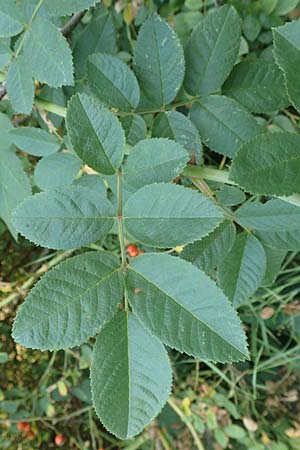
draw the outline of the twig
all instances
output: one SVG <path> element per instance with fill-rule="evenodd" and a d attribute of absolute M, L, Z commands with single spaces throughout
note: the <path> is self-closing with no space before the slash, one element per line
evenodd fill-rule
<path fill-rule="evenodd" d="M 85 11 L 83 11 L 73 15 L 72 17 L 61 29 L 62 34 L 66 37 L 68 37 L 80 22 L 85 13 Z"/>
<path fill-rule="evenodd" d="M 4 81 L 1 85 L 0 83 L 0 101 L 5 97 L 7 89 L 6 88 L 6 84 Z"/>
<path fill-rule="evenodd" d="M 168 403 L 169 405 L 180 418 L 187 426 L 193 438 L 195 443 L 198 450 L 205 450 L 205 449 L 196 431 L 191 422 L 187 419 L 185 415 L 181 410 L 171 398 L 169 398 Z"/>

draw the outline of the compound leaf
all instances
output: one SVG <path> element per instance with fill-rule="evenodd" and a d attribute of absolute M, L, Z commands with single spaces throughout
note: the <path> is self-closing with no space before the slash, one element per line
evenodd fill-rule
<path fill-rule="evenodd" d="M 15 128 L 10 131 L 11 138 L 13 142 L 18 148 L 27 153 L 31 155 L 38 156 L 46 156 L 55 153 L 59 150 L 60 146 L 60 142 L 52 135 L 45 131 L 45 130 L 33 127 L 18 127 L 20 128 Z"/>
<path fill-rule="evenodd" d="M 198 130 L 190 119 L 183 114 L 177 111 L 166 111 L 168 112 L 158 114 L 153 123 L 152 134 L 153 137 L 163 137 L 172 139 L 181 144 L 189 153 L 191 157 L 195 157 L 197 163 L 200 163 L 202 156 L 202 145 L 200 136 Z"/>
<path fill-rule="evenodd" d="M 261 194 L 282 196 L 289 195 L 300 192 L 300 187 L 298 178 L 300 170 L 300 136 L 292 133 L 284 132 L 268 133 L 260 135 L 245 144 L 240 148 L 233 161 L 230 173 L 230 179 L 249 192 Z"/>
<path fill-rule="evenodd" d="M 100 331 L 95 344 L 93 354 L 91 372 L 91 380 L 94 405 L 98 416 L 107 429 L 121 439 L 128 439 L 141 432 L 146 425 L 158 414 L 164 405 L 170 393 L 172 380 L 172 372 L 166 351 L 160 341 L 148 332 L 133 313 L 120 312 Z"/>
<path fill-rule="evenodd" d="M 229 77 L 226 81 L 223 87 L 223 93 L 235 99 L 250 111 L 256 113 L 265 113 L 278 110 L 291 104 L 286 93 L 283 74 L 273 61 L 259 59 L 255 61 L 244 61 L 235 66 Z"/>
<path fill-rule="evenodd" d="M 52 154 L 41 159 L 36 166 L 34 172 L 34 180 L 36 184 L 40 189 L 45 190 L 53 189 L 62 186 L 67 185 L 72 183 L 79 171 L 82 163 L 78 157 L 69 153 L 59 152 L 61 153 Z"/>
<path fill-rule="evenodd" d="M 127 65 L 117 57 L 112 55 L 98 53 L 89 56 L 87 63 L 87 74 L 89 86 L 94 95 L 109 107 L 113 107 L 118 109 L 121 111 L 132 111 L 138 106 L 140 97 L 139 86 L 134 74 Z"/>
<path fill-rule="evenodd" d="M 221 211 L 210 199 L 199 193 L 187 188 L 172 184 L 159 183 L 143 187 L 129 198 L 124 208 L 125 226 L 129 234 L 134 238 L 140 242 L 150 246 L 163 248 L 176 246 L 192 242 L 200 239 L 212 231 L 223 220 L 223 215 Z"/>
<path fill-rule="evenodd" d="M 220 264 L 218 271 L 218 278 L 220 286 L 236 308 L 247 301 L 251 295 L 253 295 L 260 285 L 264 277 L 266 270 L 266 256 L 263 246 L 258 239 L 245 232 L 237 236 L 234 244 L 230 251 Z"/>
<path fill-rule="evenodd" d="M 234 243 L 236 235 L 236 229 L 232 222 L 228 221 L 224 221 L 210 234 L 202 239 L 186 246 L 180 255 L 182 259 L 191 262 L 200 269 L 209 275 L 216 268 L 225 257 L 232 247 Z"/>
<path fill-rule="evenodd" d="M 19 56 L 18 58 L 14 59 L 8 70 L 6 81 L 7 86 L 7 90 L 8 96 L 14 110 L 18 113 L 26 114 L 30 114 L 32 109 L 34 97 L 34 91 L 35 91 L 33 78 L 28 63 L 23 56 Z"/>
<path fill-rule="evenodd" d="M 192 265 L 181 259 L 164 254 L 153 254 L 149 253 L 133 260 L 128 270 L 126 283 L 129 300 L 134 312 L 147 328 L 169 346 L 200 359 L 224 362 L 242 360 L 248 356 L 245 337 L 241 324 L 236 313 L 223 293 L 209 277 Z"/>
<path fill-rule="evenodd" d="M 95 335 L 103 324 L 108 321 L 117 313 L 118 305 L 122 301 L 124 290 L 124 279 L 121 269 L 119 259 L 113 255 L 101 252 L 88 252 L 66 260 L 44 275 L 28 295 L 25 302 L 19 310 L 13 326 L 13 336 L 16 341 L 25 347 L 43 350 L 63 349 L 80 345 L 89 338 Z"/>
<path fill-rule="evenodd" d="M 0 215 L 10 230 L 16 240 L 18 234 L 11 217 L 13 209 L 17 207 L 25 198 L 31 195 L 31 188 L 30 183 L 23 169 L 22 165 L 13 148 L 6 150 L 0 150 Z"/>
<path fill-rule="evenodd" d="M 300 80 L 298 76 L 298 73 L 300 69 L 300 23 L 298 20 L 286 24 L 280 27 L 273 29 L 274 45 L 274 53 L 275 59 L 279 67 L 283 72 L 286 84 L 287 91 L 290 99 L 295 108 L 300 112 Z"/>
<path fill-rule="evenodd" d="M 87 188 L 76 186 L 66 186 L 57 189 L 44 192 L 33 196 L 24 201 L 14 212 L 13 222 L 18 231 L 31 241 L 41 246 L 56 249 L 68 249 L 82 246 L 103 238 L 112 228 L 114 221 L 114 209 L 110 202 L 102 195 L 95 192 Z"/>
<path fill-rule="evenodd" d="M 136 189 L 155 182 L 167 182 L 171 181 L 179 175 L 189 160 L 189 156 L 186 150 L 179 144 L 166 138 L 153 138 L 140 141 L 132 150 L 127 160 L 123 171 L 125 180 L 128 184 Z"/>
<path fill-rule="evenodd" d="M 122 162 L 125 146 L 125 134 L 117 118 L 95 98 L 82 94 L 76 94 L 70 101 L 68 105 L 66 121 L 68 132 L 74 149 L 80 158 L 93 169 L 97 171 L 108 175 L 116 172 Z"/>
<path fill-rule="evenodd" d="M 44 18 L 38 17 L 35 20 L 31 28 L 28 30 L 23 49 L 25 58 L 30 65 L 31 70 L 34 77 L 41 82 L 56 88 L 65 85 L 73 85 L 74 81 L 73 76 L 73 69 L 72 54 L 70 49 L 66 40 L 56 26 Z"/>
<path fill-rule="evenodd" d="M 51 16 L 64 16 L 69 15 L 85 10 L 99 2 L 101 0 L 44 0 L 43 4 L 47 12 Z"/>
<path fill-rule="evenodd" d="M 183 50 L 179 40 L 172 28 L 157 14 L 153 14 L 143 24 L 139 32 L 134 51 L 134 65 L 141 91 L 141 102 L 140 106 L 143 108 L 160 107 L 168 104 L 172 102 L 176 96 L 183 82 L 185 67 Z"/>
<path fill-rule="evenodd" d="M 231 6 L 226 5 L 218 8 L 206 16 L 195 28 L 185 47 L 186 73 L 184 84 L 186 91 L 193 96 L 206 95 L 217 92 L 221 87 L 229 74 L 237 58 L 240 46 L 241 36 L 241 21 L 239 16 L 235 9 Z"/>
<path fill-rule="evenodd" d="M 120 121 L 123 128 L 125 132 L 126 140 L 128 144 L 133 146 L 137 144 L 140 140 L 146 139 L 147 135 L 147 126 L 145 121 L 141 115 L 135 114 L 131 114 L 131 115 L 120 117 Z"/>
<path fill-rule="evenodd" d="M 18 9 L 16 3 L 10 0 L 0 0 L 0 38 L 4 38 L 14 36 L 20 33 L 23 29 L 24 25 L 22 24 L 22 20 Z"/>
<path fill-rule="evenodd" d="M 190 111 L 190 117 L 198 129 L 204 143 L 212 150 L 226 156 L 232 158 L 243 143 L 259 134 L 261 131 L 260 127 L 252 115 L 237 102 L 227 97 L 218 95 L 214 95 L 204 98 L 199 101 L 194 103 Z"/>

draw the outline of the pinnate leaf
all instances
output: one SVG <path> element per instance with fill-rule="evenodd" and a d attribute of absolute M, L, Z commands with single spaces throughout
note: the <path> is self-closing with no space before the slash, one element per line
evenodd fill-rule
<path fill-rule="evenodd" d="M 164 248 L 169 247 L 173 247 L 194 241 L 203 237 L 212 231 L 223 220 L 223 213 L 210 199 L 199 193 L 187 188 L 172 184 L 158 183 L 143 187 L 129 198 L 124 208 L 125 226 L 129 234 L 134 238 L 142 243 L 151 246 Z"/>
<path fill-rule="evenodd" d="M 12 129 L 10 133 L 12 141 L 18 148 L 27 153 L 31 155 L 38 156 L 46 156 L 57 152 L 60 147 L 60 143 L 55 137 L 44 130 L 38 128 L 26 126 L 27 127 L 20 127 Z"/>
<path fill-rule="evenodd" d="M 184 85 L 187 92 L 192 95 L 206 95 L 217 92 L 221 87 L 229 74 L 237 58 L 240 46 L 241 36 L 241 23 L 239 15 L 232 6 L 226 5 L 216 9 L 205 17 L 195 28 L 185 48 L 186 70 Z"/>
<path fill-rule="evenodd" d="M 236 230 L 234 225 L 229 221 L 224 221 L 210 234 L 202 239 L 186 246 L 180 256 L 185 260 L 191 262 L 200 269 L 209 275 L 216 268 L 225 257 L 232 247 L 234 243 L 236 235 Z"/>
<path fill-rule="evenodd" d="M 66 40 L 56 26 L 44 18 L 39 17 L 34 20 L 33 26 L 28 31 L 23 47 L 25 59 L 30 63 L 30 68 L 34 77 L 41 82 L 55 88 L 65 85 L 73 85 L 74 81 L 73 76 L 73 69 L 72 54 L 70 49 Z"/>
<path fill-rule="evenodd" d="M 132 150 L 127 160 L 123 171 L 125 180 L 128 184 L 136 189 L 155 182 L 167 182 L 171 181 L 179 175 L 189 159 L 188 152 L 179 144 L 166 138 L 153 138 L 140 141 Z"/>
<path fill-rule="evenodd" d="M 19 56 L 18 58 L 13 61 L 9 68 L 6 79 L 7 89 L 8 96 L 14 110 L 18 113 L 26 114 L 30 114 L 33 105 L 34 93 L 34 83 L 29 65 L 23 56 Z"/>
<path fill-rule="evenodd" d="M 100 327 L 117 313 L 118 305 L 122 300 L 124 289 L 124 279 L 118 258 L 108 253 L 98 252 L 89 252 L 68 259 L 44 275 L 28 295 L 25 302 L 19 310 L 13 326 L 13 336 L 16 341 L 25 347 L 46 350 L 63 349 L 79 345 L 97 333 Z"/>
<path fill-rule="evenodd" d="M 235 66 L 229 77 L 226 81 L 223 87 L 223 93 L 235 99 L 250 111 L 256 113 L 264 113 L 280 109 L 289 105 L 290 103 L 286 93 L 283 74 L 273 61 L 259 59 L 255 61 L 244 61 Z"/>
<path fill-rule="evenodd" d="M 300 21 L 298 20 L 286 24 L 280 27 L 273 29 L 274 45 L 274 53 L 275 59 L 279 67 L 283 72 L 286 84 L 287 91 L 290 99 L 295 108 L 300 112 L 300 80 L 298 76 L 298 73 L 300 69 Z"/>
<path fill-rule="evenodd" d="M 108 175 L 116 172 L 122 162 L 125 146 L 125 134 L 117 118 L 105 107 L 96 98 L 88 96 L 85 94 L 77 94 L 69 101 L 66 120 L 68 132 L 74 149 L 80 158 L 92 168 L 97 171 Z"/>
<path fill-rule="evenodd" d="M 152 133 L 152 137 L 165 137 L 174 140 L 182 145 L 189 153 L 191 157 L 195 157 L 197 163 L 200 163 L 202 156 L 202 145 L 200 136 L 198 130 L 190 119 L 183 114 L 177 111 L 167 111 L 167 112 L 158 114 L 153 124 Z"/>
<path fill-rule="evenodd" d="M 128 270 L 126 283 L 130 303 L 134 312 L 146 327 L 166 344 L 180 351 L 202 359 L 223 362 L 242 360 L 248 355 L 247 350 L 245 336 L 237 315 L 222 292 L 210 278 L 194 266 L 178 258 L 163 254 L 153 254 L 149 253 L 133 260 Z"/>
<path fill-rule="evenodd" d="M 73 14 L 89 8 L 89 7 L 93 6 L 101 0 L 44 0 L 44 6 L 46 10 L 50 16 L 64 16 Z"/>
<path fill-rule="evenodd" d="M 57 187 L 67 185 L 72 183 L 79 171 L 81 166 L 81 160 L 75 155 L 69 153 L 61 152 L 47 156 L 41 159 L 36 166 L 34 172 L 34 180 L 36 184 L 40 189 L 45 190 L 57 188 Z"/>
<path fill-rule="evenodd" d="M 135 114 L 131 114 L 131 115 L 120 117 L 120 122 L 125 132 L 126 140 L 128 144 L 133 146 L 137 144 L 140 140 L 146 139 L 147 131 L 147 126 L 145 121 L 141 115 Z"/>
<path fill-rule="evenodd" d="M 282 196 L 300 192 L 300 187 L 298 178 L 300 170 L 300 136 L 292 133 L 284 132 L 278 133 L 268 133 L 260 135 L 245 144 L 241 147 L 233 161 L 230 173 L 230 178 L 247 191 L 253 193 Z"/>
<path fill-rule="evenodd" d="M 122 439 L 127 439 L 136 435 L 160 412 L 170 394 L 172 378 L 171 368 L 166 351 L 157 338 L 150 334 L 133 314 L 120 311 L 99 333 L 94 347 L 91 371 L 91 379 L 93 398 L 96 411 L 104 426 L 111 432 Z"/>
<path fill-rule="evenodd" d="M 266 257 L 263 246 L 258 239 L 245 232 L 237 236 L 235 243 L 230 251 L 220 264 L 218 272 L 218 278 L 220 286 L 236 308 L 247 301 L 251 295 L 253 295 L 260 285 L 264 277 L 266 269 Z"/>
<path fill-rule="evenodd" d="M 139 32 L 134 51 L 134 59 L 135 69 L 141 90 L 141 108 L 159 107 L 171 103 L 177 95 L 183 81 L 185 68 L 183 49 L 178 38 L 173 30 L 160 16 L 153 14 L 143 24 Z"/>
<path fill-rule="evenodd" d="M 23 26 L 19 11 L 15 2 L 10 0 L 0 0 L 0 38 L 5 37 L 9 37 L 14 36 L 18 34 L 23 30 Z"/>
<path fill-rule="evenodd" d="M 67 186 L 57 189 L 44 192 L 33 196 L 27 199 L 15 210 L 13 219 L 14 224 L 18 231 L 31 241 L 44 247 L 59 249 L 68 249 L 82 246 L 103 238 L 109 232 L 113 225 L 114 221 L 114 209 L 110 202 L 103 196 L 87 188 L 75 186 Z"/>
<path fill-rule="evenodd" d="M 112 55 L 100 53 L 89 56 L 87 64 L 87 74 L 89 86 L 95 96 L 101 100 L 105 105 L 119 109 L 121 111 L 131 111 L 138 107 L 140 95 L 138 83 L 134 74 L 127 65 L 117 57 Z"/>
<path fill-rule="evenodd" d="M 194 103 L 190 111 L 190 117 L 198 129 L 204 143 L 212 150 L 226 156 L 232 158 L 242 144 L 260 133 L 260 127 L 254 118 L 244 107 L 234 100 L 224 96 L 218 95 L 214 95 L 203 98 L 199 101 Z"/>
<path fill-rule="evenodd" d="M 22 165 L 13 148 L 6 150 L 0 150 L 0 215 L 15 238 L 17 238 L 17 231 L 13 223 L 11 216 L 14 208 L 15 208 L 27 197 L 31 195 L 31 188 L 30 183 L 23 169 Z"/>

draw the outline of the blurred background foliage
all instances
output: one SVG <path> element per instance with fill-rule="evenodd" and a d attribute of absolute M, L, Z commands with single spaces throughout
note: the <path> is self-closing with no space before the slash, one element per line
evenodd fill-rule
<path fill-rule="evenodd" d="M 28 350 L 16 345 L 11 338 L 11 326 L 16 310 L 28 291 L 45 271 L 70 255 L 71 252 L 55 252 L 38 248 L 21 239 L 16 243 L 1 222 L 0 225 L 0 449 L 17 450 L 53 449 L 108 450 L 173 450 L 219 450 L 223 449 L 246 450 L 300 450 L 300 298 L 300 254 L 289 253 L 275 281 L 257 292 L 251 303 L 240 309 L 241 317 L 246 326 L 252 358 L 251 362 L 229 365 L 205 364 L 170 350 L 174 373 L 173 395 L 160 415 L 141 436 L 127 442 L 119 442 L 102 428 L 92 409 L 88 373 L 92 348 L 89 344 L 70 350 L 51 353 Z M 103 0 L 101 5 L 85 14 L 80 24 L 72 34 L 72 43 L 78 91 L 84 87 L 84 66 L 87 55 L 96 51 L 107 51 L 118 54 L 123 60 L 130 63 L 132 50 L 139 27 L 148 15 L 156 10 L 170 22 L 184 45 L 193 29 L 211 9 L 225 3 L 233 3 L 243 19 L 243 35 L 239 59 L 272 58 L 272 28 L 300 16 L 299 0 L 232 0 L 228 1 L 204 0 Z M 290 109 L 261 116 L 256 119 L 274 132 L 282 130 L 299 133 L 299 115 Z M 53 89 L 42 87 L 38 93 L 40 98 L 64 106 L 75 88 Z M 36 110 L 31 117 L 14 117 L 9 103 L 6 99 L 0 105 L 0 111 L 7 113 L 16 121 L 48 128 L 40 111 Z M 105 240 L 90 247 L 119 252 L 116 236 L 112 233 Z M 24 166 L 31 178 L 37 159 L 20 153 Z M 206 152 L 210 164 L 225 165 L 215 153 Z M 60 130 L 62 119 L 49 112 L 50 123 Z M 146 123 L 150 126 L 153 116 L 145 116 Z M 145 247 L 137 251 L 148 251 Z"/>

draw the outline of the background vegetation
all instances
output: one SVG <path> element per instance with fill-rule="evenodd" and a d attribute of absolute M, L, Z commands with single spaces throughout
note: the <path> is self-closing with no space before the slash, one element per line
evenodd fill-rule
<path fill-rule="evenodd" d="M 197 449 L 224 449 L 275 450 L 300 449 L 300 403 L 299 399 L 300 377 L 300 294 L 299 254 L 289 252 L 278 277 L 271 286 L 260 289 L 250 304 L 241 308 L 241 317 L 246 326 L 252 358 L 251 362 L 229 365 L 204 364 L 170 350 L 175 384 L 172 397 L 156 421 L 139 437 L 127 442 L 119 442 L 102 428 L 91 407 L 88 370 L 90 365 L 91 346 L 87 344 L 72 350 L 51 353 L 27 350 L 14 343 L 11 338 L 11 325 L 17 308 L 29 290 L 44 272 L 68 256 L 71 252 L 56 252 L 39 249 L 21 238 L 17 244 L 2 223 L 0 226 L 0 431 L 0 449 L 21 450 L 61 448 L 70 449 L 182 450 Z M 240 51 L 240 58 L 254 59 L 258 56 L 267 59 L 271 58 L 272 28 L 300 16 L 299 0 L 234 0 L 226 2 L 212 0 L 118 1 L 103 0 L 102 5 L 84 15 L 81 22 L 72 35 L 72 43 L 79 72 L 84 56 L 83 34 L 88 27 L 96 32 L 92 27 L 94 18 L 106 15 L 113 25 L 120 56 L 128 62 L 139 25 L 150 12 L 156 9 L 172 24 L 183 43 L 193 28 L 210 9 L 224 3 L 232 3 L 243 18 L 243 41 Z M 299 115 L 291 108 L 263 116 L 260 120 L 274 132 L 282 130 L 299 133 Z M 15 122 L 44 126 L 48 119 L 60 133 L 60 119 L 54 115 L 43 116 L 43 111 L 36 111 L 30 118 L 19 116 L 14 118 Z M 53 90 L 42 88 L 40 98 L 63 103 L 62 89 Z M 119 251 L 114 235 L 110 235 L 96 247 Z M 31 176 L 37 161 L 35 157 L 26 157 L 19 152 L 27 172 Z M 226 161 L 207 151 L 211 164 L 222 167 Z M 7 100 L 0 102 L 0 111 L 13 115 Z"/>

